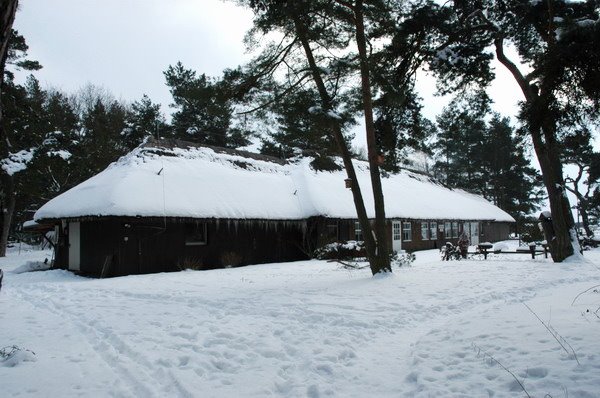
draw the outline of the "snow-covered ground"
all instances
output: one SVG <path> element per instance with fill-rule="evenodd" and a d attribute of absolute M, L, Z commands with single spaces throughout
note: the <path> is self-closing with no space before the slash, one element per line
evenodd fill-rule
<path fill-rule="evenodd" d="M 586 252 L 584 262 L 557 264 L 542 258 L 532 260 L 526 255 L 492 256 L 486 261 L 476 260 L 441 262 L 437 251 L 419 252 L 413 266 L 395 270 L 393 276 L 372 278 L 368 270 L 345 270 L 335 263 L 316 261 L 251 266 L 243 268 L 134 276 L 100 280 L 83 278 L 61 270 L 14 273 L 18 267 L 49 254 L 41 251 L 15 252 L 0 260 L 5 276 L 0 298 L 0 347 L 15 345 L 35 353 L 0 365 L 0 396 L 222 397 L 273 396 L 403 397 L 422 396 L 507 397 L 526 396 L 519 383 L 534 397 L 600 397 L 600 318 L 593 313 L 600 305 L 598 288 L 579 294 L 600 283 L 600 250 Z"/>

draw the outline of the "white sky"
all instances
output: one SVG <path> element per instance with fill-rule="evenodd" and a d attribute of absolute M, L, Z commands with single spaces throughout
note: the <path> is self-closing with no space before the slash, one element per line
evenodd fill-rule
<path fill-rule="evenodd" d="M 105 87 L 118 98 L 129 101 L 138 100 L 145 92 L 155 102 L 163 103 L 163 111 L 169 114 L 168 104 L 172 101 L 162 73 L 171 64 L 181 61 L 187 67 L 209 75 L 218 75 L 225 67 L 235 67 L 244 60 L 243 34 L 251 25 L 251 14 L 227 1 L 212 0 L 21 0 L 14 27 L 25 37 L 30 47 L 30 57 L 41 62 L 44 68 L 35 74 L 42 83 L 67 91 L 72 92 L 89 83 Z"/>

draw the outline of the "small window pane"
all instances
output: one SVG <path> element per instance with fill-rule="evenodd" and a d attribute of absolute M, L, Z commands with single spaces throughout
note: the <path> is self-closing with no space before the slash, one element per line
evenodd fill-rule
<path fill-rule="evenodd" d="M 458 237 L 458 222 L 452 222 L 452 237 Z"/>
<path fill-rule="evenodd" d="M 445 222 L 444 225 L 444 237 L 447 238 L 451 238 L 452 234 L 451 233 L 451 223 L 449 222 Z"/>
<path fill-rule="evenodd" d="M 401 239 L 401 226 L 400 222 L 395 222 L 392 224 L 393 230 L 393 240 L 398 241 Z"/>
<path fill-rule="evenodd" d="M 427 222 L 421 222 L 421 239 L 424 240 L 428 240 L 429 238 L 429 223 Z"/>
<path fill-rule="evenodd" d="M 355 240 L 358 241 L 363 241 L 363 235 L 361 227 L 359 222 L 355 222 L 354 230 L 355 232 Z"/>
<path fill-rule="evenodd" d="M 185 245 L 203 245 L 207 244 L 207 227 L 206 223 L 186 223 L 185 226 Z"/>
<path fill-rule="evenodd" d="M 338 241 L 338 225 L 336 224 L 328 224 L 326 227 L 326 238 L 328 242 L 334 242 Z"/>
<path fill-rule="evenodd" d="M 437 222 L 430 222 L 430 239 L 432 240 L 436 240 L 437 238 Z"/>
<path fill-rule="evenodd" d="M 403 222 L 402 231 L 403 240 L 406 241 L 411 241 L 412 239 L 412 224 L 409 222 Z"/>

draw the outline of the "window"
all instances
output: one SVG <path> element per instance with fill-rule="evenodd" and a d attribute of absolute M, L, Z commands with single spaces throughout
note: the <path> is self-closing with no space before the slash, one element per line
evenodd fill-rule
<path fill-rule="evenodd" d="M 185 226 L 185 243 L 187 246 L 200 245 L 207 245 L 207 223 L 186 223 Z"/>
<path fill-rule="evenodd" d="M 336 224 L 327 224 L 325 232 L 326 236 L 326 240 L 328 243 L 337 242 L 338 240 L 338 225 Z"/>
<path fill-rule="evenodd" d="M 458 222 L 452 222 L 452 237 L 458 237 L 458 226 L 459 226 Z"/>
<path fill-rule="evenodd" d="M 451 238 L 452 234 L 451 233 L 451 223 L 449 222 L 445 222 L 444 225 L 444 237 L 447 238 Z"/>
<path fill-rule="evenodd" d="M 437 222 L 430 222 L 430 239 L 433 240 L 437 240 Z"/>
<path fill-rule="evenodd" d="M 393 222 L 392 226 L 393 232 L 393 240 L 395 241 L 399 241 L 401 238 L 401 226 L 400 222 Z"/>
<path fill-rule="evenodd" d="M 403 241 L 411 241 L 412 239 L 412 227 L 411 222 L 403 222 L 402 225 L 402 235 Z"/>
<path fill-rule="evenodd" d="M 363 235 L 361 227 L 359 222 L 355 222 L 354 228 L 355 236 L 355 240 L 358 241 L 363 241 Z"/>
<path fill-rule="evenodd" d="M 429 238 L 429 223 L 427 222 L 421 222 L 421 236 L 422 240 L 428 240 Z"/>

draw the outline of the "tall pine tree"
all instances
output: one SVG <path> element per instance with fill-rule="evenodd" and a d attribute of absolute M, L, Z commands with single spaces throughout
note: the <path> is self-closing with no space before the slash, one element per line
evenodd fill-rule
<path fill-rule="evenodd" d="M 231 94 L 223 80 L 212 79 L 204 74 L 197 75 L 195 71 L 186 68 L 179 62 L 174 66 L 170 66 L 164 73 L 167 85 L 173 97 L 173 106 L 176 110 L 172 116 L 172 127 L 176 138 L 209 145 L 234 148 L 247 145 L 249 141 L 242 130 L 233 127 L 233 108 Z"/>

